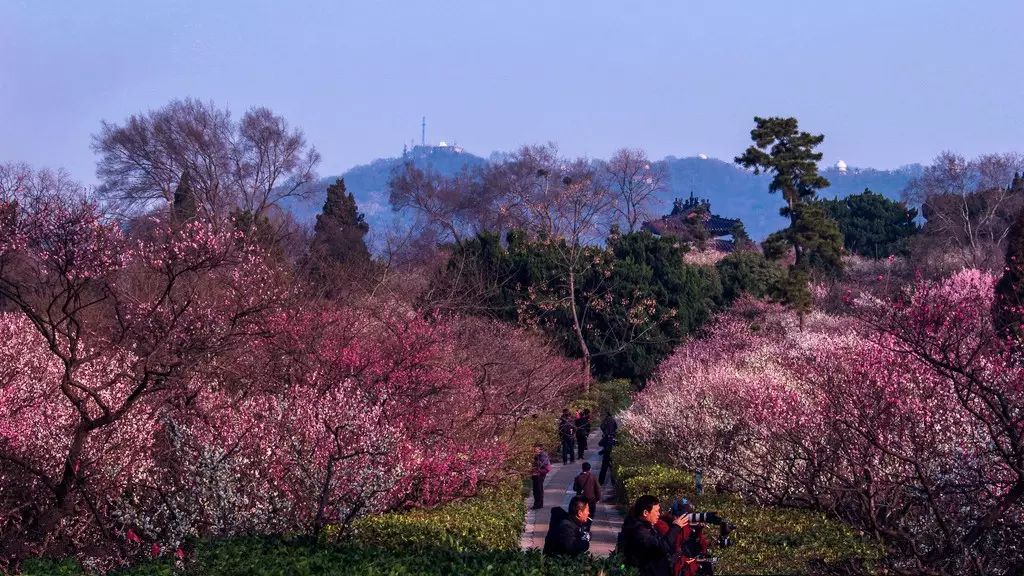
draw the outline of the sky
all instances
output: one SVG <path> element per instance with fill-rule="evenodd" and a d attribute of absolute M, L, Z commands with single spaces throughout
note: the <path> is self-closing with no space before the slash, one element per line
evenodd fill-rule
<path fill-rule="evenodd" d="M 708 155 L 729 161 L 747 146 L 754 116 L 796 116 L 803 130 L 825 134 L 824 162 L 844 160 L 852 166 L 886 168 L 927 161 L 945 149 L 969 155 L 1024 150 L 1023 2 L 1019 0 L 670 0 L 370 1 L 214 1 L 0 0 L 0 161 L 24 161 L 38 167 L 65 168 L 86 184 L 96 183 L 91 138 L 103 121 L 121 123 L 131 114 L 158 108 L 175 98 L 194 97 L 231 109 L 236 117 L 252 106 L 266 106 L 301 129 L 322 154 L 321 175 L 333 175 L 376 158 L 399 156 L 404 143 L 419 142 L 421 116 L 427 116 L 427 142 L 450 141 L 482 156 L 532 143 L 556 142 L 566 156 L 606 157 L 620 147 L 643 147 L 651 157 Z"/>

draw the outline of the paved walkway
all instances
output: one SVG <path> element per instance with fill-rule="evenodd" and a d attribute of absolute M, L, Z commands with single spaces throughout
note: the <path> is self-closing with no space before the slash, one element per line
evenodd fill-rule
<path fill-rule="evenodd" d="M 560 455 L 552 455 L 552 469 L 545 479 L 544 509 L 532 510 L 532 495 L 526 498 L 527 510 L 525 528 L 521 538 L 521 549 L 542 548 L 550 521 L 551 508 L 559 506 L 567 509 L 570 500 L 575 494 L 572 488 L 574 479 L 581 471 L 582 462 L 578 460 L 563 467 Z M 614 549 L 617 536 L 622 526 L 623 516 L 614 503 L 615 497 L 613 485 L 609 479 L 602 487 L 603 500 L 598 506 L 598 512 L 591 529 L 590 553 L 596 556 L 607 556 Z M 583 456 L 591 463 L 595 475 L 599 474 L 601 457 L 597 454 L 600 449 L 597 444 L 601 436 L 600 431 L 593 431 L 588 439 L 588 449 Z"/>

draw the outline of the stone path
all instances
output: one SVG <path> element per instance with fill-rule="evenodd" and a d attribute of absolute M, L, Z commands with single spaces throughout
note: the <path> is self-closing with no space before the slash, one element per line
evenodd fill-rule
<path fill-rule="evenodd" d="M 526 498 L 527 510 L 525 528 L 521 538 L 521 548 L 525 550 L 531 548 L 543 549 L 544 540 L 550 521 L 551 508 L 559 506 L 567 509 L 570 500 L 575 494 L 572 488 L 573 481 L 581 471 L 582 460 L 562 466 L 560 455 L 552 455 L 552 469 L 545 479 L 544 509 L 532 510 L 532 495 Z M 590 553 L 596 556 L 607 556 L 614 549 L 617 536 L 624 520 L 622 514 L 615 506 L 614 486 L 609 479 L 602 487 L 603 500 L 598 506 L 598 512 L 591 529 Z M 597 454 L 600 449 L 597 444 L 601 436 L 600 431 L 593 431 L 588 439 L 588 449 L 583 456 L 591 463 L 595 475 L 599 473 L 601 457 Z"/>

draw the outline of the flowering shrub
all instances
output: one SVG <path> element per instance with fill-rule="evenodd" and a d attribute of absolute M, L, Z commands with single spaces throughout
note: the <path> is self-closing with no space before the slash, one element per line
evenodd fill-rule
<path fill-rule="evenodd" d="M 527 333 L 482 320 L 425 319 L 397 303 L 376 302 L 365 310 L 300 300 L 287 274 L 240 232 L 199 221 L 173 225 L 157 221 L 141 233 L 127 234 L 81 194 L 60 194 L 43 186 L 3 191 L 0 230 L 0 376 L 0 570 L 31 556 L 77 556 L 88 568 L 103 570 L 141 556 L 187 557 L 187 541 L 200 537 L 291 531 L 313 533 L 330 524 L 343 529 L 360 515 L 400 507 L 427 506 L 475 493 L 480 485 L 500 476 L 511 431 L 522 418 L 560 403 L 568 390 L 578 389 L 580 369 Z"/>
<path fill-rule="evenodd" d="M 705 338 L 688 341 L 664 364 L 657 379 L 637 399 L 624 420 L 639 444 L 665 450 L 675 465 L 704 472 L 706 480 L 766 502 L 805 506 L 830 511 L 854 522 L 884 542 L 894 568 L 911 572 L 956 570 L 978 572 L 1008 568 L 1024 560 L 1021 544 L 1024 533 L 1024 448 L 1018 440 L 1024 425 L 1024 369 L 1020 342 L 1008 344 L 994 334 L 990 315 L 993 279 L 989 274 L 967 269 L 944 281 L 920 282 L 892 298 L 863 297 L 852 303 L 846 316 L 809 315 L 803 332 L 778 306 L 744 299 L 714 322 Z"/>

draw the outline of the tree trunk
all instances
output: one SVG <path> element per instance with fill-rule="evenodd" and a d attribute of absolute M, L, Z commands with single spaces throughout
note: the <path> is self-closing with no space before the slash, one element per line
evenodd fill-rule
<path fill-rule="evenodd" d="M 583 392 L 585 393 L 589 391 L 590 380 L 591 376 L 591 363 L 590 352 L 585 340 L 577 311 L 575 296 L 575 275 L 574 270 L 570 268 L 569 273 L 569 293 L 573 322 L 573 327 L 582 353 L 584 366 L 583 369 Z"/>
<path fill-rule="evenodd" d="M 325 511 L 327 506 L 331 482 L 332 482 L 333 470 L 336 460 L 332 454 L 328 459 L 325 477 L 318 503 L 318 507 L 314 523 L 314 535 L 319 536 L 325 525 Z"/>

